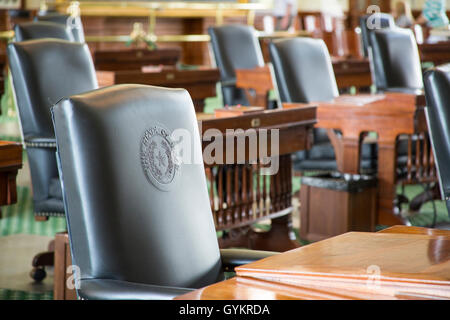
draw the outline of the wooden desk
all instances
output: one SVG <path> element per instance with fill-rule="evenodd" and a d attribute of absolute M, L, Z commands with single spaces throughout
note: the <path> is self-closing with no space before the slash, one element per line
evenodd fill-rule
<path fill-rule="evenodd" d="M 247 99 L 251 106 L 262 106 L 267 108 L 268 97 L 269 91 L 274 88 L 273 81 L 270 69 L 267 65 L 265 66 L 252 69 L 235 69 L 236 77 L 236 87 L 244 89 Z M 250 92 L 253 90 L 253 94 Z"/>
<path fill-rule="evenodd" d="M 291 214 L 292 210 L 292 172 L 291 153 L 309 148 L 312 140 L 312 129 L 316 121 L 316 107 L 302 107 L 288 110 L 279 109 L 253 113 L 225 118 L 216 118 L 202 114 L 200 127 L 203 138 L 203 150 L 211 148 L 214 140 L 210 130 L 213 129 L 229 141 L 237 141 L 243 138 L 247 141 L 253 140 L 247 130 L 255 128 L 254 142 L 259 152 L 252 152 L 248 142 L 240 146 L 236 142 L 230 149 L 225 142 L 214 150 L 214 157 L 221 162 L 211 161 L 204 150 L 204 158 L 207 176 L 210 183 L 210 201 L 217 230 L 231 230 L 225 238 L 220 239 L 219 243 L 220 247 L 246 247 L 254 249 L 277 251 L 285 251 L 300 245 L 292 240 Z M 279 129 L 279 150 L 272 149 L 270 142 L 266 154 L 280 160 L 277 173 L 269 176 L 261 174 L 263 168 L 261 151 L 263 150 L 262 139 L 266 136 L 260 135 L 263 130 Z M 250 226 L 258 221 L 272 218 L 272 224 L 269 232 L 258 233 L 251 230 Z M 269 143 L 272 134 L 268 131 Z M 240 133 L 231 131 L 241 129 Z M 243 156 L 238 159 L 238 152 Z"/>
<path fill-rule="evenodd" d="M 274 85 L 270 69 L 267 65 L 265 66 L 252 69 L 239 69 L 235 70 L 236 76 L 236 87 L 244 89 L 250 105 L 255 106 L 263 106 L 267 107 L 267 98 L 269 91 L 273 89 Z M 332 62 L 336 81 L 339 89 L 344 90 L 354 86 L 358 91 L 362 89 L 368 89 L 372 84 L 372 79 L 369 61 L 366 59 L 333 57 Z M 253 90 L 253 95 L 249 92 Z"/>
<path fill-rule="evenodd" d="M 372 78 L 370 66 L 368 59 L 362 58 L 361 59 L 355 58 L 351 58 L 333 57 L 332 62 L 337 84 L 339 89 L 346 89 L 351 87 L 355 87 L 359 91 L 362 89 L 368 89 L 372 84 Z"/>
<path fill-rule="evenodd" d="M 181 49 L 157 49 L 156 50 L 140 49 L 112 50 L 94 50 L 93 55 L 93 60 L 97 70 L 110 71 L 127 70 L 125 71 L 134 70 L 140 71 L 142 67 L 152 65 L 170 65 L 174 66 L 179 60 L 181 55 Z"/>
<path fill-rule="evenodd" d="M 22 145 L 14 142 L 0 141 L 0 206 L 13 204 L 17 202 L 16 177 L 19 169 L 22 168 Z M 1 210 L 0 212 L 0 219 L 1 217 Z"/>
<path fill-rule="evenodd" d="M 418 45 L 421 61 L 426 62 L 432 62 L 436 65 L 444 64 L 450 62 L 450 41 L 442 41 L 444 42 L 428 43 L 424 43 Z"/>
<path fill-rule="evenodd" d="M 204 99 L 216 96 L 216 84 L 220 78 L 219 70 L 212 68 L 201 68 L 193 70 L 180 70 L 173 68 L 167 67 L 158 72 L 143 72 L 138 70 L 126 71 L 102 72 L 98 73 L 103 78 L 102 85 L 125 84 L 129 83 L 151 85 L 175 88 L 185 88 L 190 94 L 197 112 L 203 112 L 204 104 Z"/>
<path fill-rule="evenodd" d="M 393 203 L 397 178 L 396 173 L 396 149 L 397 137 L 401 134 L 410 134 L 427 131 L 423 111 L 424 101 L 423 96 L 410 94 L 390 93 L 382 95 L 360 95 L 354 96 L 342 95 L 331 102 L 321 103 L 311 103 L 318 106 L 318 120 L 317 127 L 328 129 L 329 136 L 335 150 L 338 170 L 345 173 L 359 173 L 361 146 L 365 133 L 372 131 L 378 133 L 378 182 L 379 186 L 378 207 L 378 224 L 387 225 L 403 224 L 402 219 L 395 214 Z M 284 108 L 296 107 L 303 104 L 283 104 Z M 342 133 L 342 137 L 338 137 L 332 129 L 339 129 Z"/>
<path fill-rule="evenodd" d="M 315 243 L 246 265 L 236 268 L 237 277 L 195 291 L 178 297 L 177 300 L 201 299 L 205 300 L 222 299 L 334 299 L 450 299 L 450 231 L 396 226 L 377 233 L 349 233 Z M 373 273 L 378 268 L 379 274 Z"/>

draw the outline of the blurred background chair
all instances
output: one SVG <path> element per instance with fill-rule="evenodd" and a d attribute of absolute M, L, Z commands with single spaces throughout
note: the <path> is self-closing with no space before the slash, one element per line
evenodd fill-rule
<path fill-rule="evenodd" d="M 73 17 L 69 15 L 65 15 L 55 12 L 51 12 L 47 13 L 41 14 L 35 17 L 36 21 L 46 22 L 50 22 L 59 24 L 68 28 L 71 32 L 75 41 L 84 43 L 85 39 L 83 25 L 80 16 Z"/>
<path fill-rule="evenodd" d="M 361 16 L 359 19 L 359 21 L 361 32 L 361 42 L 363 54 L 364 57 L 369 57 L 370 54 L 371 42 L 370 34 L 375 30 L 385 28 L 391 29 L 396 27 L 394 19 L 392 15 L 385 13 L 378 13 L 374 15 L 373 14 Z"/>
<path fill-rule="evenodd" d="M 74 38 L 72 34 L 69 29 L 59 24 L 54 23 L 50 22 L 27 22 L 23 23 L 15 24 L 14 29 L 15 40 L 16 42 L 31 40 L 45 38 L 52 38 L 70 41 L 74 42 Z"/>
<path fill-rule="evenodd" d="M 273 41 L 270 45 L 270 54 L 273 65 L 280 97 L 282 103 L 304 103 L 329 101 L 339 96 L 338 90 L 330 56 L 323 40 L 303 38 L 290 39 Z M 314 131 L 314 144 L 310 150 L 298 152 L 295 156 L 293 168 L 297 171 L 337 171 L 335 152 L 325 129 L 317 128 Z M 375 144 L 364 144 L 362 148 L 362 155 L 361 168 L 365 173 L 376 172 L 376 163 L 377 157 Z"/>
<path fill-rule="evenodd" d="M 372 31 L 370 35 L 372 51 L 371 59 L 375 74 L 376 79 L 375 84 L 378 92 L 399 92 L 416 94 L 420 94 L 423 89 L 423 83 L 421 63 L 417 43 L 413 33 L 410 29 L 396 28 L 394 29 L 384 29 Z"/>
<path fill-rule="evenodd" d="M 421 63 L 417 43 L 413 33 L 410 29 L 397 28 L 376 30 L 370 34 L 372 49 L 372 63 L 375 70 L 377 92 L 394 92 L 423 95 L 423 80 Z M 425 191 L 410 201 L 409 207 L 411 211 L 419 211 L 422 204 L 435 198 L 439 195 L 438 186 L 431 186 L 438 181 L 434 171 L 431 167 L 433 162 L 429 139 L 427 132 L 418 132 L 413 135 L 400 135 L 397 147 L 397 179 L 402 185 L 423 183 L 427 184 Z M 410 200 L 400 196 L 399 205 Z"/>
<path fill-rule="evenodd" d="M 53 107 L 53 118 L 58 149 L 58 163 L 63 185 L 64 199 L 73 263 L 80 268 L 80 287 L 77 291 L 80 298 L 87 299 L 170 299 L 176 296 L 213 283 L 224 278 L 223 269 L 231 270 L 235 266 L 257 260 L 275 254 L 270 252 L 231 249 L 219 250 L 213 217 L 210 205 L 203 161 L 192 164 L 176 163 L 170 136 L 174 129 L 182 129 L 189 133 L 192 141 L 200 139 L 197 121 L 192 101 L 187 91 L 139 85 L 119 85 L 97 90 L 65 99 Z M 202 150 L 200 144 L 195 144 L 193 154 L 202 159 Z"/>
<path fill-rule="evenodd" d="M 426 72 L 424 79 L 425 94 L 427 103 L 426 112 L 427 119 L 430 136 L 436 162 L 436 166 L 439 180 L 442 199 L 446 201 L 446 205 L 450 216 L 450 124 L 450 64 L 446 64 L 432 69 Z M 447 223 L 435 226 L 438 228 L 450 229 L 450 224 Z"/>
<path fill-rule="evenodd" d="M 16 103 L 19 113 L 22 134 L 29 161 L 33 191 L 33 203 L 36 220 L 45 220 L 53 216 L 64 216 L 64 210 L 60 182 L 57 169 L 55 155 L 56 148 L 50 111 L 50 107 L 64 97 L 98 88 L 94 67 L 87 45 L 64 40 L 50 39 L 43 39 L 12 43 L 8 47 L 8 54 Z M 32 276 L 35 280 L 42 280 L 45 276 L 44 266 L 53 264 L 53 252 L 45 252 L 36 256 L 32 263 L 33 267 Z"/>
<path fill-rule="evenodd" d="M 215 27 L 211 27 L 207 30 L 211 38 L 211 43 L 214 59 L 221 76 L 221 86 L 224 105 L 232 106 L 240 104 L 248 106 L 249 102 L 247 98 L 244 90 L 236 87 L 236 69 L 251 69 L 264 66 L 264 60 L 260 45 L 257 38 L 255 29 L 251 26 L 235 24 L 237 25 L 226 25 Z M 276 107 L 276 101 L 268 102 L 269 108 Z"/>

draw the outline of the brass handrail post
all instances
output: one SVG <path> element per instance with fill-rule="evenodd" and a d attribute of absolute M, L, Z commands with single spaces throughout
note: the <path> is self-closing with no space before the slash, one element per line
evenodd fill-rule
<path fill-rule="evenodd" d="M 247 24 L 250 26 L 254 26 L 255 16 L 255 11 L 253 10 L 248 10 L 247 17 Z"/>
<path fill-rule="evenodd" d="M 219 5 L 216 11 L 216 25 L 219 26 L 223 24 L 223 14 L 221 6 Z"/>
<path fill-rule="evenodd" d="M 155 35 L 156 21 L 156 13 L 155 9 L 150 9 L 149 16 L 149 20 L 148 33 L 146 33 L 150 36 L 151 36 Z"/>

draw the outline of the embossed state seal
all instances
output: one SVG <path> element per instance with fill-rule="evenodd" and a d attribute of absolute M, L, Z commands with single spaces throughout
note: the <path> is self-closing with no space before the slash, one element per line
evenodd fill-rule
<path fill-rule="evenodd" d="M 163 191 L 169 191 L 177 178 L 180 167 L 178 162 L 174 155 L 174 149 L 175 145 L 171 139 L 170 132 L 166 129 L 159 125 L 156 125 L 145 131 L 144 135 L 141 141 L 141 163 L 147 178 L 154 186 Z"/>

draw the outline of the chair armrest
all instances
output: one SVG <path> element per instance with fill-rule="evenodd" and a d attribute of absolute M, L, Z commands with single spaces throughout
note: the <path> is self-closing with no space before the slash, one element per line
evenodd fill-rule
<path fill-rule="evenodd" d="M 27 148 L 56 148 L 56 139 L 52 137 L 25 137 L 24 139 L 24 143 Z"/>
<path fill-rule="evenodd" d="M 80 282 L 80 289 L 77 290 L 79 297 L 83 299 L 94 300 L 170 300 L 177 296 L 193 291 L 195 289 L 168 287 L 136 283 L 124 281 L 107 279 L 82 279 Z"/>
<path fill-rule="evenodd" d="M 220 250 L 223 268 L 227 271 L 233 271 L 234 268 L 239 266 L 257 261 L 280 253 L 276 252 L 266 251 L 251 250 L 245 249 L 222 249 Z"/>

